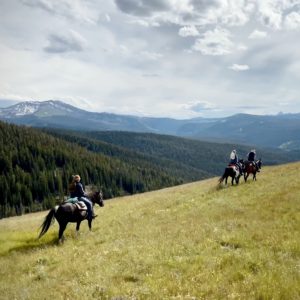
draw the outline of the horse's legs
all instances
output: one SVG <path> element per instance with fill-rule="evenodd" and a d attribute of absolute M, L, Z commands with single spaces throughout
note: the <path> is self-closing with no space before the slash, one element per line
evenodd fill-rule
<path fill-rule="evenodd" d="M 254 172 L 253 175 L 253 180 L 257 181 L 256 180 L 256 172 Z"/>
<path fill-rule="evenodd" d="M 91 228 L 92 220 L 93 219 L 88 219 L 88 224 L 90 232 L 92 228 L 92 226 Z"/>
<path fill-rule="evenodd" d="M 227 185 L 228 176 L 226 177 L 225 178 L 225 184 Z"/>
<path fill-rule="evenodd" d="M 244 179 L 246 183 L 247 181 L 247 179 L 249 175 L 249 173 L 248 173 L 244 175 Z"/>
<path fill-rule="evenodd" d="M 80 228 L 81 221 L 77 221 L 76 230 L 78 232 Z"/>
<path fill-rule="evenodd" d="M 59 223 L 59 243 L 63 242 L 63 235 L 65 228 L 66 230 L 67 223 L 63 222 L 64 223 Z"/>
<path fill-rule="evenodd" d="M 76 230 L 76 237 L 78 237 L 80 227 L 81 221 L 77 221 Z"/>
<path fill-rule="evenodd" d="M 235 177 L 232 177 L 232 182 L 231 180 L 232 185 L 234 185 L 234 181 Z"/>

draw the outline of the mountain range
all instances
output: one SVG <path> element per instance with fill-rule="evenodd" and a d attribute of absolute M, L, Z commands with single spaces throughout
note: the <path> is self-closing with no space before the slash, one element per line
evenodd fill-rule
<path fill-rule="evenodd" d="M 204 140 L 222 142 L 226 142 L 273 148 L 279 148 L 283 150 L 300 150 L 300 113 L 291 114 L 263 115 L 237 114 L 229 117 L 219 118 L 197 118 L 182 120 L 167 118 L 138 117 L 136 116 L 89 112 L 75 107 L 60 101 L 50 100 L 41 102 L 37 101 L 31 101 L 21 102 L 11 106 L 0 109 L 0 119 L 10 123 L 28 125 L 28 126 L 50 128 L 60 128 L 87 131 L 120 131 L 143 132 L 172 135 Z"/>

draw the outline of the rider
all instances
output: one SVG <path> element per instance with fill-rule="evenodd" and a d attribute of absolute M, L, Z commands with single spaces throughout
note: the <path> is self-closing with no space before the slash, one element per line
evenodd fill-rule
<path fill-rule="evenodd" d="M 88 199 L 81 182 L 80 181 L 81 179 L 79 175 L 75 175 L 74 177 L 73 175 L 73 179 L 69 189 L 71 194 L 71 198 L 73 198 L 77 197 L 79 201 L 81 201 L 85 203 L 87 207 L 88 219 L 92 219 L 98 216 L 93 213 L 93 207 L 92 202 Z"/>
<path fill-rule="evenodd" d="M 257 170 L 257 172 L 261 172 L 260 171 L 257 165 L 255 159 L 256 155 L 256 151 L 257 150 L 253 149 L 248 153 L 247 157 L 248 161 L 253 163 L 255 166 Z"/>
<path fill-rule="evenodd" d="M 238 160 L 238 157 L 237 152 L 234 148 L 234 151 L 233 149 L 230 155 L 230 164 L 237 166 L 239 170 L 241 176 L 243 174 L 241 165 L 240 164 Z"/>

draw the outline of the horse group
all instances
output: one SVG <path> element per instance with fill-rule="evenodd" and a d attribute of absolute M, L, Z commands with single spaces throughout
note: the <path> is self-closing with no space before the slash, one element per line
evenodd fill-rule
<path fill-rule="evenodd" d="M 262 163 L 261 159 L 260 159 L 255 162 L 240 160 L 239 159 L 239 163 L 243 172 L 244 176 L 244 181 L 246 182 L 250 174 L 253 174 L 253 180 L 256 180 L 256 176 L 257 172 L 261 169 Z M 238 167 L 234 164 L 229 164 L 225 169 L 224 173 L 222 176 L 219 180 L 220 185 L 225 179 L 225 184 L 227 184 L 228 177 L 232 177 L 231 184 L 234 185 L 234 180 L 236 184 L 239 184 L 240 177 L 242 176 Z"/>
<path fill-rule="evenodd" d="M 86 219 L 88 220 L 88 224 L 90 231 L 92 227 L 92 219 L 87 219 L 87 213 L 86 209 L 82 209 L 75 203 L 65 202 L 52 208 L 49 212 L 41 226 L 41 230 L 39 236 L 39 238 L 43 236 L 48 230 L 51 225 L 54 221 L 55 218 L 59 224 L 59 242 L 63 242 L 63 234 L 69 222 L 77 223 L 76 228 L 76 232 L 79 232 L 81 222 Z M 253 174 L 253 180 L 256 180 L 256 174 L 261 168 L 262 163 L 261 160 L 254 162 L 240 160 L 239 163 L 244 174 L 245 183 L 250 174 Z M 232 164 L 226 167 L 223 176 L 219 180 L 220 185 L 224 180 L 227 185 L 228 176 L 232 178 L 231 182 L 233 186 L 235 181 L 237 185 L 241 176 L 238 166 Z M 94 192 L 96 193 L 89 194 L 88 198 L 92 201 L 93 205 L 97 204 L 101 207 L 104 207 L 104 202 L 102 192 Z"/>

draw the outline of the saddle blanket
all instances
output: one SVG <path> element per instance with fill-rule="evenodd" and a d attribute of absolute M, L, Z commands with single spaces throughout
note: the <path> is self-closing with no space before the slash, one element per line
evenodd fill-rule
<path fill-rule="evenodd" d="M 68 203 L 75 204 L 80 211 L 87 211 L 87 207 L 86 204 L 82 201 L 78 201 L 78 198 L 76 197 L 74 198 L 70 198 L 64 201 L 64 203 Z"/>

